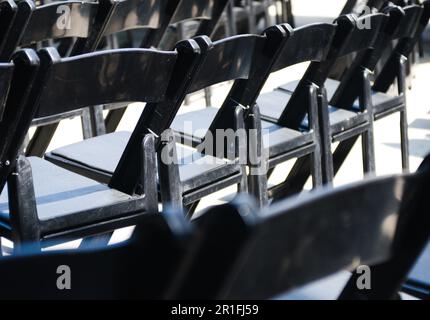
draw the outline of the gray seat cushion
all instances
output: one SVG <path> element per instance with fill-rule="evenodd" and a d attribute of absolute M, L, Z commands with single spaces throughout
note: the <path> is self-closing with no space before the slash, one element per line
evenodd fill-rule
<path fill-rule="evenodd" d="M 295 91 L 300 80 L 294 80 L 283 85 L 271 92 L 265 93 L 260 95 L 257 101 L 263 118 L 272 121 L 276 122 L 280 117 L 283 111 L 291 98 L 291 94 Z M 328 79 L 325 84 L 328 100 L 330 101 L 334 94 L 339 84 L 337 80 Z M 303 124 L 307 126 L 307 123 Z"/>
<path fill-rule="evenodd" d="M 204 138 L 219 109 L 212 107 L 206 107 L 206 108 L 191 112 L 189 112 L 176 116 L 171 126 L 173 130 L 181 135 L 187 136 L 197 143 L 200 143 Z"/>
<path fill-rule="evenodd" d="M 298 143 L 301 145 L 312 142 L 313 138 L 311 134 L 294 130 L 280 126 L 272 122 L 262 120 L 263 139 L 265 148 L 268 149 L 270 156 L 274 156 L 292 149 L 296 147 Z M 210 125 L 214 119 L 219 109 L 212 107 L 208 107 L 203 109 L 186 113 L 176 117 L 176 118 L 171 128 L 181 136 L 193 137 L 190 140 L 201 142 L 203 139 Z"/>
<path fill-rule="evenodd" d="M 113 174 L 130 137 L 131 133 L 123 131 L 104 135 L 89 139 L 54 150 L 45 156 L 46 159 L 52 161 L 60 165 L 59 158 L 66 160 L 69 168 L 75 164 L 85 167 L 89 170 L 94 169 L 105 173 L 110 176 Z M 200 178 L 204 176 L 219 175 L 220 178 L 231 175 L 238 172 L 239 168 L 235 162 L 209 156 L 205 156 L 191 148 L 177 144 L 177 149 L 180 178 L 186 187 L 185 192 L 193 188 L 196 188 L 205 183 L 205 180 Z M 83 170 L 81 174 L 86 174 Z M 55 160 L 51 159 L 55 157 Z"/>
<path fill-rule="evenodd" d="M 269 121 L 276 123 L 280 118 L 283 111 L 287 105 L 291 97 L 290 93 L 280 90 L 276 90 L 262 94 L 257 98 L 257 103 L 259 107 L 262 118 Z"/>
<path fill-rule="evenodd" d="M 291 97 L 291 93 L 285 90 L 274 90 L 274 91 L 262 94 L 258 99 L 257 102 L 259 106 L 262 118 L 273 122 L 277 122 L 282 113 Z M 357 113 L 352 111 L 336 108 L 332 106 L 329 106 L 330 125 L 336 126 L 345 122 L 349 122 L 353 118 L 357 117 Z M 306 116 L 302 124 L 303 127 L 308 127 L 308 120 Z"/>
<path fill-rule="evenodd" d="M 56 226 L 61 229 L 62 225 L 61 220 L 66 219 L 68 222 L 63 225 L 69 227 L 70 220 L 76 220 L 76 223 L 82 224 L 100 221 L 108 217 L 124 215 L 124 212 L 118 212 L 112 213 L 100 209 L 123 204 L 132 200 L 133 197 L 108 187 L 93 180 L 84 177 L 59 167 L 45 160 L 35 157 L 29 158 L 32 170 L 37 207 L 38 217 L 41 222 L 55 221 Z M 0 220 L 4 222 L 9 222 L 9 211 L 7 186 L 6 185 L 0 197 Z M 138 209 L 140 205 L 136 204 L 138 206 L 133 209 Z"/>
<path fill-rule="evenodd" d="M 329 99 L 330 101 L 339 85 L 339 81 L 331 79 L 327 79 L 325 83 L 325 87 L 327 92 L 328 101 Z M 279 87 L 279 89 L 286 91 L 290 93 L 294 92 L 296 90 L 298 83 L 299 85 L 300 80 L 294 80 Z"/>
<path fill-rule="evenodd" d="M 375 114 L 382 113 L 388 109 L 393 108 L 402 103 L 402 101 L 400 97 L 378 92 L 372 90 L 372 101 L 374 106 L 374 110 Z M 340 82 L 336 80 L 331 79 L 327 79 L 325 83 L 325 87 L 327 91 L 327 95 L 329 102 L 335 94 Z M 279 87 L 278 88 L 291 94 L 296 88 L 300 80 L 295 80 Z M 358 99 L 354 104 L 353 108 L 359 111 L 359 103 Z M 280 113 L 278 117 L 279 119 Z"/>

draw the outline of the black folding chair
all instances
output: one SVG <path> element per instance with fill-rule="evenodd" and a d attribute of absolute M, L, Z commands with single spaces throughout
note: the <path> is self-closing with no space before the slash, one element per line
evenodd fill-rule
<path fill-rule="evenodd" d="M 310 120 L 307 126 L 289 127 L 285 121 L 261 121 L 258 107 L 254 103 L 271 72 L 275 72 L 301 62 L 312 61 L 320 61 L 325 59 L 331 44 L 336 28 L 333 24 L 315 24 L 293 30 L 287 25 L 283 26 L 290 34 L 289 38 L 283 47 L 272 67 L 267 66 L 264 77 L 260 77 L 260 83 L 258 89 L 246 89 L 253 93 L 244 105 L 251 106 L 247 113 L 247 128 L 249 132 L 249 165 L 255 172 L 250 174 L 248 179 L 250 192 L 256 196 L 261 206 L 265 205 L 267 201 L 267 169 L 271 173 L 276 166 L 290 159 L 299 157 L 310 156 L 313 164 L 312 169 L 313 183 L 315 187 L 321 185 L 320 146 L 319 128 L 317 116 L 317 105 L 316 86 L 311 83 L 306 86 L 307 94 L 300 101 L 296 101 L 297 105 L 310 114 Z M 200 135 L 194 133 L 205 132 L 209 127 L 212 132 L 225 126 L 227 105 L 223 105 L 220 110 L 212 107 L 184 114 L 177 117 L 172 125 L 173 129 L 183 138 L 194 145 L 200 145 L 204 138 L 204 134 Z M 257 101 L 261 99 L 268 103 L 277 103 L 278 96 L 270 96 L 269 102 L 265 100 L 266 94 L 261 94 Z M 193 128 L 188 128 L 184 124 L 192 118 Z M 270 195 L 276 192 L 276 187 L 270 190 Z M 245 85 L 252 86 L 252 79 Z M 262 139 L 268 144 L 263 145 Z"/>
<path fill-rule="evenodd" d="M 0 257 L 0 272 L 2 276 L 2 285 L 0 289 L 0 299 L 157 299 L 161 299 L 176 273 L 181 261 L 187 253 L 187 249 L 193 238 L 192 228 L 185 220 L 183 214 L 178 214 L 165 212 L 164 214 L 147 214 L 143 215 L 131 238 L 128 242 L 106 247 L 93 247 L 89 249 L 82 249 L 59 251 L 49 251 L 36 253 L 29 248 L 23 248 L 24 252 L 17 255 L 6 257 Z M 65 285 L 61 280 L 62 267 L 67 268 L 71 273 L 70 290 L 59 290 L 58 283 Z"/>
<path fill-rule="evenodd" d="M 1 193 L 1 235 L 14 241 L 17 249 L 21 243 L 34 242 L 40 246 L 40 240 L 58 240 L 96 235 L 138 222 L 143 213 L 159 211 L 156 184 L 156 159 L 154 137 L 149 129 L 144 137 L 136 134 L 126 162 L 122 161 L 108 186 L 56 166 L 49 162 L 35 157 L 18 161 L 16 170 L 14 164 L 21 144 L 34 116 L 45 117 L 74 110 L 90 105 L 128 101 L 139 101 L 148 102 L 147 112 L 153 107 L 156 114 L 158 106 L 176 101 L 178 93 L 194 68 L 199 56 L 199 48 L 195 41 L 186 41 L 179 44 L 176 51 L 164 52 L 146 49 L 126 49 L 100 52 L 62 59 L 53 47 L 40 51 L 41 67 L 31 91 L 17 78 L 9 96 L 5 111 L 6 116 L 1 123 L 2 134 L 11 144 L 1 163 L 11 163 L 0 171 L 2 187 L 9 178 L 8 188 Z M 158 120 L 145 114 L 143 118 L 150 129 Z M 38 57 L 30 56 L 23 62 L 36 63 Z M 15 60 L 19 63 L 24 53 L 20 53 Z M 124 174 L 124 170 L 132 174 Z"/>
<path fill-rule="evenodd" d="M 187 299 L 267 299 L 277 297 L 290 291 L 343 270 L 351 270 L 364 265 L 370 266 L 371 288 L 360 290 L 357 285 L 358 272 L 354 272 L 338 299 L 396 299 L 408 274 L 430 237 L 430 216 L 426 214 L 429 204 L 425 191 L 430 185 L 430 158 L 426 158 L 417 173 L 368 180 L 333 190 L 323 190 L 294 199 L 289 199 L 267 208 L 257 215 L 249 199 L 237 199 L 234 203 L 210 210 L 195 221 L 199 233 L 190 256 L 184 262 L 166 294 L 166 298 Z"/>
<path fill-rule="evenodd" d="M 412 49 L 398 51 L 404 43 L 409 43 L 408 47 L 415 45 L 424 28 L 428 23 L 430 15 L 430 3 L 428 3 L 426 8 L 416 5 L 404 7 L 405 16 L 398 23 L 397 28 L 386 30 L 385 37 L 380 39 L 376 48 L 365 57 L 356 60 L 356 62 L 339 82 L 332 80 L 327 81 L 327 86 L 331 104 L 338 105 L 348 106 L 352 108 L 356 107 L 357 90 L 347 84 L 352 82 L 358 73 L 356 68 L 366 68 L 373 71 L 383 55 L 384 51 L 391 46 L 391 41 L 397 41 L 400 43 L 392 51 L 391 55 L 377 76 L 372 88 L 370 95 L 375 121 L 395 113 L 399 111 L 400 115 L 401 149 L 402 168 L 409 171 L 409 152 L 408 129 L 406 95 L 406 60 Z M 335 173 L 345 159 L 346 155 L 350 148 L 345 148 L 342 154 L 337 157 L 335 165 Z M 395 84 L 397 79 L 397 94 L 387 94 L 390 87 Z M 351 138 L 350 145 L 355 141 Z"/>
<path fill-rule="evenodd" d="M 244 129 L 242 105 L 248 105 L 248 101 L 252 101 L 254 93 L 259 91 L 261 73 L 270 67 L 275 56 L 286 37 L 286 33 L 283 28 L 276 26 L 268 29 L 264 36 L 250 35 L 236 36 L 211 43 L 207 37 L 195 38 L 204 52 L 204 56 L 196 74 L 191 77 L 182 94 L 177 97 L 164 107 L 154 111 L 146 105 L 142 117 L 149 113 L 148 119 L 153 117 L 154 124 L 150 127 L 143 122 L 139 122 L 130 138 L 130 133 L 118 132 L 94 138 L 72 145 L 57 149 L 45 155 L 46 159 L 75 172 L 98 179 L 99 181 L 123 184 L 125 189 L 130 187 L 129 180 L 135 175 L 126 167 L 135 140 L 143 134 L 147 128 L 163 139 L 169 160 L 159 161 L 160 185 L 163 203 L 174 202 L 177 206 L 188 205 L 190 214 L 194 211 L 200 199 L 227 186 L 239 184 L 239 191 L 247 191 L 246 172 L 246 162 L 239 147 L 246 145 L 243 135 L 235 135 L 238 129 Z M 197 91 L 214 84 L 238 79 L 224 102 L 223 114 L 216 120 L 223 125 L 213 125 L 212 139 L 208 139 L 198 150 L 188 149 L 178 144 L 175 149 L 175 143 L 171 131 L 166 131 L 170 126 L 186 94 Z M 228 148 L 229 152 L 212 148 L 211 143 L 217 148 L 216 129 L 226 129 L 225 133 L 233 132 L 233 139 L 223 138 L 226 144 L 236 146 L 236 148 Z M 117 179 L 110 180 L 116 167 Z M 177 148 L 178 162 L 174 153 Z M 194 121 L 190 116 L 189 121 Z M 245 79 L 251 79 L 248 83 Z"/>
<path fill-rule="evenodd" d="M 372 48 L 388 18 L 385 14 L 378 13 L 357 18 L 350 15 L 340 17 L 337 21 L 337 32 L 335 36 L 329 53 L 324 61 L 311 63 L 302 79 L 282 86 L 274 91 L 261 95 L 257 102 L 260 108 L 262 118 L 270 122 L 284 121 L 287 127 L 298 128 L 306 123 L 306 110 L 298 102 L 308 95 L 307 87 L 309 82 L 313 83 L 318 86 L 319 122 L 321 141 L 321 151 L 322 155 L 321 162 L 323 174 L 323 183 L 331 183 L 333 176 L 333 169 L 331 147 L 332 142 L 346 140 L 354 136 L 362 136 L 363 150 L 363 168 L 365 173 L 374 172 L 373 129 L 373 114 L 367 95 L 370 90 L 369 71 L 365 69 L 360 69 L 360 80 L 356 85 L 360 92 L 360 109 L 351 111 L 341 105 L 327 106 L 325 90 L 324 86 L 331 70 L 339 58 L 355 52 L 359 52 L 367 49 Z M 310 167 L 309 158 L 300 158 L 295 164 L 287 179 L 279 189 L 277 198 L 301 191 L 309 176 L 308 172 L 303 174 L 305 167 L 308 171 Z M 371 24 L 372 29 L 361 28 L 366 22 Z"/>

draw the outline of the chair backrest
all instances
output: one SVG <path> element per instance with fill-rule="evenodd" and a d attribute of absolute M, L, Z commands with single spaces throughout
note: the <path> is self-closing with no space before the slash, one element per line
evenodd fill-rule
<path fill-rule="evenodd" d="M 192 93 L 213 85 L 232 80 L 243 79 L 248 79 L 253 71 L 253 64 L 257 61 L 256 57 L 262 54 L 266 48 L 267 51 L 267 40 L 266 36 L 254 35 L 238 35 L 214 42 L 207 50 L 205 58 L 196 75 L 187 93 Z"/>
<path fill-rule="evenodd" d="M 32 86 L 37 77 L 37 73 L 39 69 L 39 59 L 35 51 L 28 49 L 17 51 L 13 58 L 13 63 L 4 64 L 0 64 L 1 73 L 0 80 L 0 99 L 3 112 L 3 116 L 0 122 L 0 135 L 2 138 L 0 145 L 0 190 L 2 190 L 13 168 L 20 148 L 28 131 L 28 128 L 23 128 L 20 122 L 21 119 L 26 117 L 26 105 L 35 97 L 31 94 Z"/>
<path fill-rule="evenodd" d="M 130 240 L 124 244 L 114 245 L 108 247 L 88 249 L 78 249 L 71 251 L 39 252 L 33 253 L 24 247 L 23 252 L 18 255 L 7 257 L 0 257 L 0 271 L 3 276 L 0 294 L 1 299 L 160 299 L 167 286 L 171 281 L 181 260 L 186 254 L 188 245 L 192 239 L 192 229 L 190 224 L 186 222 L 183 214 L 172 214 L 161 215 L 148 214 L 143 217 Z M 72 273 L 70 290 L 57 290 L 58 268 L 65 265 L 70 268 Z"/>
<path fill-rule="evenodd" d="M 429 22 L 430 16 L 430 1 L 426 0 L 422 5 L 423 11 L 419 20 L 418 21 L 418 25 L 414 32 L 408 34 L 404 34 L 404 38 L 400 39 L 387 61 L 382 68 L 377 77 L 374 83 L 373 89 L 382 92 L 387 92 L 390 87 L 394 82 L 397 77 L 399 68 L 399 57 L 401 56 L 408 57 L 411 53 L 421 37 Z"/>
<path fill-rule="evenodd" d="M 112 4 L 107 0 L 101 0 L 100 2 L 82 1 L 60 1 L 36 7 L 32 0 L 26 0 L 18 2 L 18 11 L 12 25 L 5 45 L 2 49 L 0 58 L 4 60 L 8 60 L 18 46 L 27 46 L 31 44 L 45 40 L 55 40 L 74 37 L 86 39 L 98 31 L 99 32 L 102 25 L 109 15 Z M 74 54 L 78 54 L 78 48 L 74 48 Z M 91 38 L 91 42 L 95 42 L 96 38 Z"/>
<path fill-rule="evenodd" d="M 138 0 L 125 0 L 115 3 L 111 14 L 104 27 L 103 36 L 110 35 L 132 29 L 146 29 L 143 39 L 140 46 L 144 48 L 149 47 L 157 47 L 166 50 L 172 50 L 176 42 L 175 39 L 163 38 L 169 25 L 180 23 L 190 20 L 199 21 L 200 23 L 195 35 L 206 35 L 210 36 L 214 29 L 228 0 L 214 1 L 216 0 L 164 0 L 160 1 Z"/>
<path fill-rule="evenodd" d="M 7 42 L 7 37 L 12 28 L 13 22 L 16 16 L 18 10 L 18 6 L 16 4 L 13 0 L 8 0 L 0 2 L 0 57 L 3 49 Z M 5 61 L 3 60 L 0 59 L 0 61 Z"/>
<path fill-rule="evenodd" d="M 177 59 L 177 52 L 173 51 L 162 52 L 150 49 L 122 49 L 102 51 L 62 59 L 54 48 L 47 48 L 40 51 L 42 62 L 46 68 L 46 78 L 41 87 L 39 106 L 35 115 L 36 118 L 43 118 L 79 109 L 87 106 L 99 104 L 121 102 L 159 102 L 163 100 Z"/>
<path fill-rule="evenodd" d="M 358 53 L 373 47 L 378 37 L 381 30 L 387 22 L 388 16 L 382 13 L 375 13 L 358 17 L 351 15 L 342 16 L 336 19 L 337 27 L 337 31 L 330 50 L 325 61 L 321 63 L 320 70 L 326 72 L 321 72 L 316 76 L 312 77 L 314 83 L 319 86 L 323 85 L 328 76 L 326 69 L 330 69 L 335 61 L 340 58 L 354 53 Z"/>
<path fill-rule="evenodd" d="M 313 83 L 319 87 L 323 86 L 329 75 L 331 70 L 338 59 L 353 53 L 358 53 L 370 48 L 374 45 L 380 31 L 387 21 L 388 15 L 377 13 L 357 17 L 353 15 L 347 15 L 339 17 L 336 21 L 336 31 L 330 48 L 326 58 L 320 62 L 312 62 L 309 66 L 284 110 L 278 120 L 278 123 L 293 129 L 298 129 L 308 112 L 306 105 L 302 101 L 307 101 L 309 93 L 308 87 L 309 83 Z"/>
<path fill-rule="evenodd" d="M 429 202 L 426 198 L 426 190 L 430 183 L 430 158 L 427 158 L 417 173 L 368 180 L 345 187 L 322 190 L 278 203 L 257 213 L 249 199 L 238 199 L 234 203 L 211 209 L 196 220 L 198 235 L 190 254 L 179 269 L 178 274 L 168 291 L 167 298 L 190 299 L 194 298 L 207 299 L 217 298 L 226 299 L 268 299 L 342 270 L 355 268 L 361 265 L 367 265 L 372 268 L 372 289 L 359 292 L 355 281 L 352 289 L 347 286 L 343 298 L 372 298 L 389 299 L 394 298 L 412 267 L 430 238 L 430 217 L 427 213 Z"/>
<path fill-rule="evenodd" d="M 188 34 L 183 36 L 190 37 L 204 35 L 211 36 L 214 32 L 220 18 L 229 1 L 230 0 L 217 0 L 219 1 L 211 0 L 180 0 L 176 7 L 174 12 L 170 20 L 163 24 L 161 26 L 158 30 L 154 31 L 147 40 L 153 43 L 157 43 L 159 48 L 164 49 L 171 49 L 176 42 L 183 39 L 175 37 L 170 33 L 166 32 L 169 25 L 179 24 L 191 20 L 199 22 L 194 34 Z M 176 34 L 177 37 L 182 35 Z"/>
<path fill-rule="evenodd" d="M 316 23 L 294 29 L 288 41 L 288 44 L 284 46 L 272 70 L 274 72 L 299 63 L 314 61 L 316 62 L 320 62 L 325 59 L 328 53 L 337 27 L 333 24 L 323 23 Z"/>

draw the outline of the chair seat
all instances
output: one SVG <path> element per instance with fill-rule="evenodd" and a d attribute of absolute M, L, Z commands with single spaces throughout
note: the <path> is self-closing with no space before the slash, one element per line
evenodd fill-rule
<path fill-rule="evenodd" d="M 99 176 L 97 180 L 108 181 L 114 172 L 130 137 L 131 133 L 123 131 L 104 135 L 89 139 L 57 149 L 45 155 L 47 160 L 83 175 L 96 178 L 98 174 Z M 214 177 L 220 178 L 238 173 L 240 169 L 235 162 L 204 155 L 190 148 L 177 144 L 177 149 L 180 178 L 183 183 L 183 191 L 186 192 L 206 184 Z"/>
<path fill-rule="evenodd" d="M 108 187 L 93 180 L 84 177 L 59 167 L 49 162 L 37 157 L 28 157 L 32 170 L 37 207 L 38 217 L 41 223 L 41 229 L 42 233 L 58 232 L 62 230 L 89 224 L 103 221 L 109 218 L 119 217 L 127 213 L 121 208 L 126 202 L 130 212 L 136 212 L 144 210 L 144 198 L 133 197 Z M 0 196 L 0 222 L 6 226 L 9 224 L 9 215 L 8 192 L 6 185 Z"/>
<path fill-rule="evenodd" d="M 291 94 L 284 90 L 275 90 L 261 95 L 260 95 L 257 101 L 263 119 L 273 122 L 277 122 L 281 115 L 283 110 L 291 97 Z M 366 121 L 365 117 L 361 113 L 338 108 L 329 105 L 329 113 L 331 130 L 333 134 L 343 131 L 362 123 Z M 302 123 L 302 128 L 309 128 L 307 116 Z"/>
<path fill-rule="evenodd" d="M 339 81 L 331 79 L 327 79 L 324 86 L 325 86 L 327 93 L 328 101 L 329 99 L 330 101 L 339 85 Z M 298 83 L 299 85 L 300 80 L 295 80 L 280 86 L 278 89 L 292 93 L 296 90 Z"/>
<path fill-rule="evenodd" d="M 400 96 L 395 96 L 379 92 L 372 91 L 372 99 L 374 110 L 375 117 L 378 118 L 383 113 L 390 114 L 389 110 L 397 111 L 396 107 L 404 104 L 404 97 Z M 335 94 L 340 82 L 336 80 L 331 79 L 327 79 L 325 83 L 325 87 L 327 91 L 327 95 L 329 102 Z M 278 87 L 283 91 L 290 93 L 294 92 L 300 80 L 296 80 Z M 354 104 L 353 109 L 359 110 L 359 104 L 358 99 Z M 278 119 L 280 115 L 279 113 Z"/>
<path fill-rule="evenodd" d="M 302 132 L 283 127 L 271 122 L 262 120 L 263 139 L 265 148 L 269 151 L 269 156 L 272 157 L 289 151 L 299 146 L 312 143 L 313 139 L 313 134 L 306 132 Z M 193 146 L 200 144 L 204 138 L 207 131 L 215 117 L 219 109 L 212 107 L 208 107 L 203 109 L 183 114 L 176 117 L 171 127 L 179 136 L 184 137 L 186 141 L 191 142 Z"/>
<path fill-rule="evenodd" d="M 290 99 L 291 95 L 296 89 L 300 81 L 301 80 L 295 80 L 282 85 L 271 92 L 261 94 L 257 100 L 263 118 L 273 122 L 277 122 L 281 115 L 285 107 L 288 103 Z M 325 87 L 327 91 L 327 97 L 329 101 L 330 101 L 336 91 L 340 81 L 329 79 L 325 83 Z"/>

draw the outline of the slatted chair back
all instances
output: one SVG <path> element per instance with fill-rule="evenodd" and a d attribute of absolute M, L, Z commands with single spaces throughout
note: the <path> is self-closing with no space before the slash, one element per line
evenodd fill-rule
<path fill-rule="evenodd" d="M 386 14 L 379 13 L 357 17 L 353 15 L 347 15 L 339 17 L 336 21 L 336 32 L 333 39 L 331 47 L 324 61 L 311 63 L 300 81 L 289 102 L 279 118 L 278 123 L 284 126 L 297 130 L 299 129 L 308 112 L 303 106 L 303 101 L 306 101 L 308 94 L 308 84 L 313 83 L 319 87 L 323 87 L 333 67 L 338 59 L 353 53 L 357 53 L 365 50 L 373 46 L 381 29 L 389 18 Z"/>
<path fill-rule="evenodd" d="M 189 256 L 178 271 L 178 275 L 167 292 L 167 298 L 190 299 L 194 298 L 205 299 L 268 299 L 343 270 L 356 268 L 361 265 L 368 265 L 371 269 L 373 287 L 369 290 L 358 290 L 356 284 L 357 276 L 353 276 L 340 298 L 347 299 L 390 299 L 395 298 L 408 274 L 430 238 L 430 218 L 426 213 L 429 203 L 425 191 L 430 185 L 430 158 L 426 158 L 417 173 L 371 179 L 341 188 L 322 190 L 294 199 L 278 203 L 258 213 L 249 199 L 239 199 L 234 203 L 211 209 L 196 220 L 197 240 Z"/>
<path fill-rule="evenodd" d="M 30 102 L 34 97 L 31 93 L 34 82 L 37 78 L 37 73 L 39 69 L 39 59 L 35 51 L 31 49 L 17 51 L 13 58 L 13 63 L 4 63 L 0 64 L 1 74 L 0 78 L 1 102 L 1 112 L 2 118 L 0 122 L 0 133 L 2 140 L 0 147 L 0 190 L 3 190 L 6 181 L 14 166 L 18 153 L 23 142 L 28 128 L 21 128 L 20 118 L 21 119 L 26 117 L 26 104 Z"/>
<path fill-rule="evenodd" d="M 92 248 L 63 251 L 40 252 L 32 253 L 31 249 L 24 247 L 22 252 L 18 255 L 7 257 L 0 257 L 0 271 L 4 276 L 0 290 L 0 298 L 6 299 L 160 299 L 165 289 L 171 281 L 192 237 L 192 228 L 182 215 L 167 214 L 163 215 L 147 214 L 141 220 L 134 232 L 131 239 L 124 243 L 101 248 Z M 56 271 L 67 273 L 67 269 L 61 269 L 60 266 L 66 266 L 71 272 L 71 290 L 59 290 L 57 284 L 60 276 Z M 59 284 L 67 285 L 67 281 L 63 281 Z"/>

